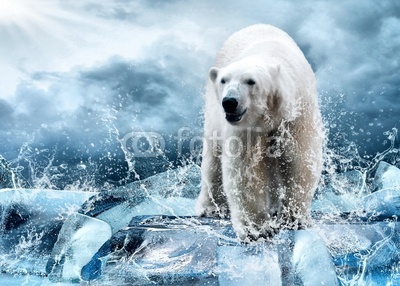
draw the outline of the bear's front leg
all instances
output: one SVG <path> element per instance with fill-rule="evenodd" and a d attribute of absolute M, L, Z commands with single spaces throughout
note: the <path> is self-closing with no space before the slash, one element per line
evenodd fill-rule
<path fill-rule="evenodd" d="M 295 230 L 308 228 L 312 224 L 311 215 L 311 206 L 312 196 L 314 192 L 312 188 L 307 184 L 302 185 L 298 184 L 297 185 L 288 187 L 286 190 L 286 194 L 285 198 L 283 202 L 283 206 L 280 221 L 281 219 L 281 228 L 286 229 L 293 229 Z"/>
<path fill-rule="evenodd" d="M 229 215 L 229 210 L 225 194 L 223 189 L 222 180 L 221 160 L 217 150 L 213 150 L 211 142 L 208 142 L 208 148 L 204 148 L 203 157 L 201 168 L 201 191 L 196 203 L 196 212 L 199 216 L 208 217 L 214 217 L 227 218 Z"/>
<path fill-rule="evenodd" d="M 226 156 L 223 160 L 223 166 L 224 188 L 227 198 L 230 210 L 232 225 L 239 239 L 245 242 L 255 241 L 261 238 L 268 238 L 273 236 L 277 232 L 271 224 L 271 220 L 269 212 L 269 207 L 271 202 L 264 184 L 266 179 L 264 173 L 259 170 L 266 170 L 256 159 L 251 164 L 242 158 L 230 158 Z"/>
<path fill-rule="evenodd" d="M 284 179 L 286 190 L 283 202 L 282 217 L 282 228 L 291 229 L 303 229 L 309 227 L 311 224 L 311 204 L 314 193 L 319 181 L 320 167 L 321 162 L 316 159 L 312 160 L 307 160 L 303 158 L 303 160 L 292 159 L 292 161 L 285 165 L 284 173 L 286 177 Z"/>

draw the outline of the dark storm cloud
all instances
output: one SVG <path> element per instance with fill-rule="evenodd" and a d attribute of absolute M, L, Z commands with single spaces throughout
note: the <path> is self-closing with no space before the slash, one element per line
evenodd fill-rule
<path fill-rule="evenodd" d="M 107 86 L 111 93 L 111 97 L 106 100 L 118 105 L 117 97 L 121 98 L 121 107 L 127 108 L 136 103 L 139 105 L 146 105 L 150 108 L 154 108 L 165 103 L 166 97 L 170 97 L 169 88 L 171 84 L 167 78 L 160 73 L 155 73 L 160 69 L 154 63 L 135 65 L 122 59 L 117 58 L 113 58 L 99 68 L 87 71 L 82 71 L 80 75 L 83 82 L 88 85 L 100 85 Z"/>
<path fill-rule="evenodd" d="M 371 36 L 373 37 L 375 34 L 379 33 L 382 25 L 387 19 L 400 17 L 400 3 L 397 1 L 373 1 L 361 3 L 358 1 L 345 1 L 340 5 L 336 5 L 331 8 L 335 11 L 332 14 L 335 20 L 335 24 L 340 28 L 348 30 L 355 36 L 359 36 L 363 38 Z"/>
<path fill-rule="evenodd" d="M 1 116 L 7 118 L 7 122 L 15 122 L 15 126 L 1 125 L 3 129 L 9 127 L 8 131 L 16 135 L 20 140 L 13 142 L 20 147 L 24 140 L 28 141 L 30 134 L 35 134 L 35 141 L 47 146 L 56 142 L 67 142 L 70 148 L 100 153 L 110 147 L 105 146 L 101 149 L 94 149 L 93 145 L 105 144 L 112 141 L 113 148 L 118 148 L 118 138 L 132 131 L 156 131 L 174 135 L 180 127 L 189 126 L 195 129 L 202 104 L 201 92 L 204 80 L 195 72 L 203 65 L 199 63 L 200 56 L 196 53 L 187 53 L 175 44 L 171 45 L 171 39 L 164 39 L 149 50 L 149 56 L 136 61 L 114 56 L 103 62 L 90 67 L 76 67 L 68 72 L 39 72 L 32 74 L 31 79 L 18 84 L 12 106 L 4 100 L 0 103 Z M 39 88 L 42 83 L 51 82 L 46 88 Z"/>
<path fill-rule="evenodd" d="M 91 69 L 78 72 L 81 85 L 87 86 L 89 90 L 98 87 L 102 87 L 101 98 L 97 97 L 94 101 L 85 103 L 88 107 L 93 106 L 98 102 L 113 109 L 116 113 L 118 127 L 125 131 L 139 127 L 142 130 L 155 130 L 165 132 L 174 132 L 180 127 L 186 124 L 192 125 L 194 121 L 186 121 L 188 115 L 197 117 L 202 103 L 200 91 L 203 80 L 196 74 L 191 72 L 190 66 L 197 68 L 201 65 L 198 60 L 197 54 L 183 53 L 182 49 L 175 45 L 168 44 L 166 40 L 156 44 L 149 57 L 141 61 L 131 61 L 118 57 L 111 58 L 106 63 Z M 192 104 L 183 110 L 181 103 L 190 100 Z M 92 96 L 85 95 L 86 100 Z M 125 124 L 125 128 L 120 124 Z"/>

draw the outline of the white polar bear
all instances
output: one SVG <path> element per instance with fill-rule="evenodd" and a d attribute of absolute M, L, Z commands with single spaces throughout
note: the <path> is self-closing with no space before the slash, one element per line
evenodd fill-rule
<path fill-rule="evenodd" d="M 315 76 L 307 60 L 292 38 L 281 30 L 272 26 L 260 24 L 248 27 L 233 34 L 225 43 L 217 55 L 214 67 L 210 69 L 205 101 L 205 116 L 203 158 L 201 169 L 202 175 L 202 189 L 196 204 L 196 209 L 199 215 L 225 217 L 230 215 L 233 227 L 241 240 L 254 240 L 271 236 L 280 229 L 287 228 L 295 229 L 309 225 L 311 201 L 319 180 L 322 166 L 322 151 L 324 139 L 323 128 L 317 97 Z"/>

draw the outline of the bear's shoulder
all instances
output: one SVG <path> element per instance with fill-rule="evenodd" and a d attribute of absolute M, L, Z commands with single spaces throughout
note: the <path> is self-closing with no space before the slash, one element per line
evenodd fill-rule
<path fill-rule="evenodd" d="M 219 68 L 223 67 L 232 62 L 237 60 L 250 49 L 260 47 L 261 50 L 264 44 L 274 42 L 279 43 L 289 47 L 292 46 L 297 46 L 291 37 L 287 33 L 276 27 L 265 24 L 257 24 L 242 29 L 236 32 L 225 41 L 221 49 L 217 55 L 215 66 Z"/>
<path fill-rule="evenodd" d="M 234 42 L 238 41 L 243 42 L 247 45 L 251 45 L 252 43 L 256 43 L 264 41 L 271 41 L 275 40 L 286 41 L 292 41 L 292 39 L 287 33 L 280 29 L 271 25 L 263 24 L 257 24 L 242 29 L 236 32 L 231 36 L 227 39 L 224 45 L 231 45 L 230 42 Z"/>

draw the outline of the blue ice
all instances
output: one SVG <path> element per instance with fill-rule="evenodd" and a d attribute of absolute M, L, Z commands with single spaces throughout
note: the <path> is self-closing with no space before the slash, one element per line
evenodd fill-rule
<path fill-rule="evenodd" d="M 338 175 L 334 182 L 318 192 L 313 203 L 314 226 L 310 229 L 295 231 L 283 231 L 270 241 L 244 244 L 237 241 L 229 221 L 194 217 L 194 202 L 200 187 L 200 170 L 196 164 L 175 169 L 107 192 L 95 193 L 72 191 L 21 189 L 9 188 L 0 190 L 1 227 L 0 232 L 0 285 L 136 285 L 400 285 L 400 226 L 396 219 L 400 213 L 400 169 L 381 161 L 371 184 L 366 185 L 365 175 L 358 171 L 352 171 Z"/>

